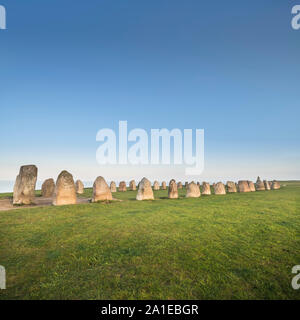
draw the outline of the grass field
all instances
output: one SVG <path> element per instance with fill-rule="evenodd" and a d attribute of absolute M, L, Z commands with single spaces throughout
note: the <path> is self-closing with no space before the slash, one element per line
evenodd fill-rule
<path fill-rule="evenodd" d="M 136 192 L 116 193 L 114 197 L 125 200 L 121 202 L 85 204 L 57 207 L 27 208 L 0 212 L 0 265 L 5 266 L 7 274 L 7 290 L 0 290 L 0 299 L 300 299 L 300 291 L 291 288 L 292 267 L 300 263 L 300 182 L 287 182 L 280 190 L 219 196 L 203 196 L 198 199 L 188 199 L 168 200 L 166 191 L 155 191 L 156 201 L 135 201 Z M 91 189 L 86 189 L 84 196 L 91 196 Z M 182 197 L 186 190 L 181 190 Z M 12 196 L 7 194 L 0 197 Z"/>

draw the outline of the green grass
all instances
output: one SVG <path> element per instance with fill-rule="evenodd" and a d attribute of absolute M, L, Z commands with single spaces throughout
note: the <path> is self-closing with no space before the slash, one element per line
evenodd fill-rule
<path fill-rule="evenodd" d="M 240 194 L 228 194 L 224 196 L 203 196 L 198 199 L 184 199 L 173 200 L 165 199 L 167 191 L 155 191 L 156 201 L 134 201 L 136 192 L 115 193 L 115 197 L 125 201 L 109 203 L 95 203 L 58 207 L 28 208 L 0 212 L 0 265 L 5 266 L 7 274 L 7 290 L 0 290 L 0 299 L 300 299 L 300 292 L 291 287 L 292 267 L 300 263 L 300 182 L 288 183 L 280 190 Z M 85 189 L 85 196 L 91 196 L 91 189 Z"/>

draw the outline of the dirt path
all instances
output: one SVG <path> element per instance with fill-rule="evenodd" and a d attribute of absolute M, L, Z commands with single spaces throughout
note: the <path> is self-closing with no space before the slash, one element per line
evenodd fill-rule
<path fill-rule="evenodd" d="M 0 199 L 0 211 L 13 210 L 18 209 L 29 208 L 38 207 L 51 206 L 52 204 L 52 198 L 38 197 L 36 197 L 35 200 L 35 205 L 27 205 L 17 206 L 13 206 L 11 198 L 4 199 Z M 88 203 L 90 199 L 88 198 L 78 198 L 77 201 L 78 204 L 84 203 Z"/>

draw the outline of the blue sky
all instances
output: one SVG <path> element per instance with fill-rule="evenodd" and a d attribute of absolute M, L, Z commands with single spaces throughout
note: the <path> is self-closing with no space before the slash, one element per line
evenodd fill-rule
<path fill-rule="evenodd" d="M 61 170 L 68 169 L 77 179 L 92 180 L 100 174 L 109 179 L 138 179 L 145 175 L 160 180 L 172 178 L 185 179 L 181 168 L 166 168 L 112 168 L 100 167 L 96 161 L 96 151 L 99 144 L 95 139 L 97 131 L 102 128 L 117 128 L 119 120 L 127 120 L 129 128 L 169 128 L 203 128 L 205 132 L 205 170 L 198 180 L 255 179 L 257 175 L 270 179 L 300 179 L 300 134 L 299 130 L 300 102 L 300 32 L 291 28 L 291 9 L 298 1 L 264 0 L 247 1 L 151 0 L 136 0 L 42 1 L 0 0 L 7 10 L 7 30 L 0 30 L 0 134 L 0 180 L 13 180 L 21 164 L 35 163 L 39 168 L 39 178 L 56 177 Z"/>

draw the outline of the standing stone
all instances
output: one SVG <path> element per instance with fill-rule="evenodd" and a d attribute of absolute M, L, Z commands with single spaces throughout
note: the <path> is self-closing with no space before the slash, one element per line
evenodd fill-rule
<path fill-rule="evenodd" d="M 265 188 L 265 190 L 271 190 L 271 188 L 268 181 L 266 180 L 263 181 Z"/>
<path fill-rule="evenodd" d="M 152 188 L 151 183 L 149 180 L 144 177 L 140 182 L 139 185 L 138 194 L 137 192 L 136 200 L 154 200 L 154 196 Z"/>
<path fill-rule="evenodd" d="M 238 180 L 238 185 L 239 191 L 240 193 L 249 192 L 251 191 L 249 186 L 248 181 L 244 180 L 240 180 L 239 182 Z"/>
<path fill-rule="evenodd" d="M 202 195 L 211 195 L 211 191 L 210 184 L 206 182 L 203 182 L 202 187 Z"/>
<path fill-rule="evenodd" d="M 260 177 L 258 177 L 256 183 L 256 190 L 259 191 L 263 191 L 265 190 L 265 186 L 263 182 L 264 181 L 261 181 Z"/>
<path fill-rule="evenodd" d="M 125 181 L 121 181 L 119 184 L 119 192 L 126 192 L 127 190 L 127 189 Z"/>
<path fill-rule="evenodd" d="M 117 190 L 116 183 L 113 181 L 111 181 L 110 186 L 110 191 L 113 193 L 117 192 Z"/>
<path fill-rule="evenodd" d="M 77 194 L 83 194 L 84 192 L 84 185 L 81 180 L 77 180 L 75 183 L 76 190 Z"/>
<path fill-rule="evenodd" d="M 230 193 L 236 193 L 237 191 L 237 189 L 235 183 L 231 181 L 227 181 L 227 192 Z"/>
<path fill-rule="evenodd" d="M 20 170 L 15 182 L 13 193 L 13 204 L 30 204 L 34 202 L 35 196 L 35 189 L 37 178 L 37 174 L 38 170 L 36 166 L 34 165 L 26 165 L 20 167 Z"/>
<path fill-rule="evenodd" d="M 196 198 L 200 197 L 201 194 L 199 186 L 193 182 L 192 182 L 188 184 L 187 189 L 186 197 L 188 198 L 192 197 L 190 198 Z"/>
<path fill-rule="evenodd" d="M 178 197 L 178 191 L 176 182 L 173 178 L 169 183 L 168 196 L 168 198 L 173 199 L 177 199 Z"/>
<path fill-rule="evenodd" d="M 129 187 L 131 191 L 135 191 L 136 189 L 136 184 L 135 180 L 131 180 L 129 184 Z"/>
<path fill-rule="evenodd" d="M 103 177 L 99 176 L 100 177 L 97 177 L 93 185 L 93 193 L 92 202 L 103 201 L 107 201 L 112 200 L 112 194 L 110 189 L 108 185 Z"/>
<path fill-rule="evenodd" d="M 271 185 L 272 190 L 275 190 L 280 189 L 280 183 L 279 182 L 274 180 L 272 183 L 272 187 Z"/>
<path fill-rule="evenodd" d="M 167 188 L 166 183 L 167 182 L 163 181 L 161 186 L 162 190 L 166 190 Z"/>
<path fill-rule="evenodd" d="M 272 189 L 272 181 L 268 181 L 269 183 L 270 188 Z"/>
<path fill-rule="evenodd" d="M 216 185 L 215 183 L 214 190 L 215 195 L 225 195 L 226 193 L 225 187 L 223 183 L 222 182 L 218 182 Z"/>
<path fill-rule="evenodd" d="M 183 189 L 183 187 L 182 182 L 178 182 L 177 187 L 179 189 Z M 172 180 L 171 179 L 171 181 L 172 181 Z"/>
<path fill-rule="evenodd" d="M 76 204 L 77 202 L 76 190 L 75 185 L 73 178 L 73 176 L 68 172 L 64 170 L 59 175 L 57 179 L 56 184 L 55 190 L 53 198 L 53 205 L 61 205 Z"/>
<path fill-rule="evenodd" d="M 159 190 L 160 189 L 159 182 L 158 181 L 154 181 L 153 188 L 153 190 Z"/>
<path fill-rule="evenodd" d="M 41 192 L 43 197 L 51 198 L 53 196 L 55 189 L 55 184 L 54 179 L 50 178 L 50 179 L 45 180 L 42 185 Z"/>
<path fill-rule="evenodd" d="M 256 191 L 255 184 L 251 181 L 247 181 L 248 183 L 249 188 L 251 192 L 255 192 Z"/>

